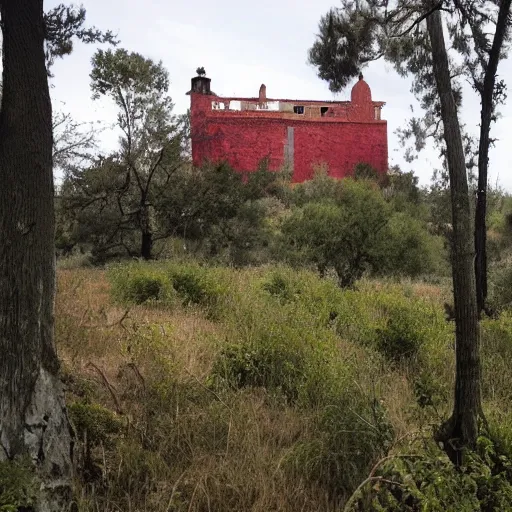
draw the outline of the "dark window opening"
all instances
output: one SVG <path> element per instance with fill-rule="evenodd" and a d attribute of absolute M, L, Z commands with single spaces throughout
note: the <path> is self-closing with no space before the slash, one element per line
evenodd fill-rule
<path fill-rule="evenodd" d="M 295 106 L 293 107 L 294 113 L 299 114 L 304 114 L 304 106 Z"/>
<path fill-rule="evenodd" d="M 320 113 L 321 111 L 321 116 L 324 116 L 327 112 L 329 107 L 324 107 L 326 106 L 322 107 L 321 106 Z"/>

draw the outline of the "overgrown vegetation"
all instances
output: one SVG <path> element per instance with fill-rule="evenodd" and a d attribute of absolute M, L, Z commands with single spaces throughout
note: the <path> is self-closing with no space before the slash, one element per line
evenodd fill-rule
<path fill-rule="evenodd" d="M 512 445 L 509 366 L 512 325 L 507 314 L 484 323 L 484 404 L 491 428 L 465 469 L 458 472 L 431 438 L 432 429 L 449 413 L 454 373 L 453 323 L 446 320 L 443 305 L 450 292 L 448 287 L 412 281 L 360 280 L 350 289 L 340 289 L 334 276 L 321 278 L 316 272 L 275 265 L 236 270 L 202 263 L 165 262 L 114 264 L 107 271 L 96 269 L 60 270 L 57 310 L 57 335 L 65 370 L 71 421 L 77 433 L 80 485 L 77 500 L 80 510 L 217 510 L 346 510 L 456 510 L 462 495 L 467 510 L 502 510 L 510 506 L 509 450 Z"/>

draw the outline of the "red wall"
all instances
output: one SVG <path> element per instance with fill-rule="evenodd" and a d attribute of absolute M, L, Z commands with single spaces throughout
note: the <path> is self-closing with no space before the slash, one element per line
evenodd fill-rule
<path fill-rule="evenodd" d="M 311 123 L 306 126 L 301 126 L 295 129 L 295 152 L 294 181 L 300 182 L 309 179 L 313 176 L 313 165 L 323 163 L 327 164 L 330 176 L 341 178 L 352 173 L 355 165 L 359 163 L 367 163 L 384 174 L 388 169 L 387 140 L 387 126 L 385 122 L 379 123 L 342 123 L 316 124 Z"/>
<path fill-rule="evenodd" d="M 227 119 L 211 120 L 208 124 L 207 133 L 212 136 L 207 157 L 211 160 L 216 161 L 226 159 L 234 169 L 241 171 L 252 171 L 256 170 L 259 162 L 265 157 L 269 158 L 270 170 L 278 170 L 284 164 L 284 148 L 286 141 L 286 125 L 280 120 L 274 120 L 243 118 L 241 119 Z"/>
<path fill-rule="evenodd" d="M 276 112 L 254 111 L 220 111 L 211 109 L 211 102 L 215 97 L 192 92 L 191 121 L 193 163 L 200 166 L 206 160 L 215 161 L 226 160 L 237 171 L 254 171 L 263 158 L 269 158 L 270 170 L 278 170 L 285 162 L 285 150 L 288 128 L 293 126 L 294 136 L 293 181 L 301 182 L 312 177 L 314 165 L 326 163 L 331 176 L 340 178 L 352 172 L 357 163 L 367 163 L 383 173 L 388 171 L 387 122 L 374 120 L 371 99 L 365 104 L 353 103 L 348 116 L 343 119 L 332 117 L 300 119 L 295 115 Z M 367 87 L 365 82 L 359 82 L 356 87 Z"/>

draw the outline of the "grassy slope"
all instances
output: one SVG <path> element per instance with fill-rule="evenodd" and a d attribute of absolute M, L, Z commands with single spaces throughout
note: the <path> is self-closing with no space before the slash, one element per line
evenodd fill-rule
<path fill-rule="evenodd" d="M 418 283 L 395 284 L 379 282 L 362 282 L 357 292 L 342 293 L 308 273 L 283 268 L 236 271 L 217 269 L 206 275 L 208 296 L 197 306 L 186 306 L 170 286 L 160 301 L 135 306 L 114 304 L 104 270 L 63 270 L 59 272 L 56 318 L 57 341 L 67 384 L 71 416 L 81 440 L 78 446 L 80 502 L 81 510 L 124 511 L 299 511 L 337 510 L 381 456 L 406 451 L 412 438 L 428 436 L 432 426 L 449 411 L 453 373 L 452 325 L 444 322 L 442 304 L 449 296 L 449 289 Z M 488 415 L 505 425 L 508 415 L 512 324 L 507 318 L 485 325 L 486 382 L 484 388 Z M 180 267 L 133 267 L 133 272 L 157 274 L 166 278 Z M 413 355 L 389 359 L 402 345 L 402 338 L 417 349 Z M 245 381 L 233 379 L 243 370 Z"/>

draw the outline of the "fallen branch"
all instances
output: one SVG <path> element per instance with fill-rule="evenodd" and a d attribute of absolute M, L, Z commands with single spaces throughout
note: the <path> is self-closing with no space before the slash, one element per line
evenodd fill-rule
<path fill-rule="evenodd" d="M 116 408 L 116 412 L 119 414 L 123 413 L 119 403 L 119 401 L 115 392 L 115 388 L 110 383 L 105 375 L 99 367 L 90 361 L 86 366 L 86 368 L 89 367 L 93 368 L 101 377 L 106 387 L 109 391 L 111 395 L 114 402 Z"/>

